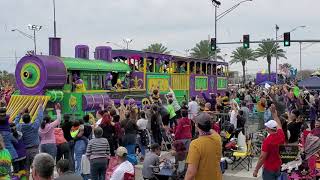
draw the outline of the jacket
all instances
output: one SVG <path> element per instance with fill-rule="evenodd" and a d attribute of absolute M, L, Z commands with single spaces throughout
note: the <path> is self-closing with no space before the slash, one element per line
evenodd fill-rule
<path fill-rule="evenodd" d="M 14 121 L 16 125 L 18 131 L 22 132 L 22 138 L 26 148 L 30 148 L 36 146 L 37 146 L 41 143 L 40 142 L 38 131 L 41 123 L 43 119 L 43 108 L 44 107 L 40 106 L 38 111 L 38 115 L 34 122 L 31 122 L 27 124 L 21 124 L 19 123 L 21 116 L 22 115 L 18 115 L 15 119 Z"/>
<path fill-rule="evenodd" d="M 189 118 L 185 117 L 182 118 L 178 120 L 178 124 L 175 130 L 175 139 L 177 140 L 186 139 L 190 139 L 192 138 L 191 129 L 192 128 L 191 125 L 191 120 Z"/>
<path fill-rule="evenodd" d="M 46 125 L 43 130 L 41 127 L 39 130 L 39 135 L 41 139 L 41 144 L 55 144 L 56 142 L 54 132 L 54 128 L 60 124 L 61 116 L 60 110 L 57 110 L 57 118 L 54 122 L 46 124 Z"/>
<path fill-rule="evenodd" d="M 62 128 L 54 128 L 54 132 L 56 143 L 57 145 L 62 144 L 67 142 L 64 136 L 64 132 L 63 132 Z"/>

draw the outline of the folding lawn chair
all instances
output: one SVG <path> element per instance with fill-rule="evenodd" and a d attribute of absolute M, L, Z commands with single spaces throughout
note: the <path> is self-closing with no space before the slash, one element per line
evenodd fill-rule
<path fill-rule="evenodd" d="M 234 155 L 235 160 L 232 164 L 232 171 L 240 165 L 244 168 L 245 168 L 249 171 L 252 166 L 252 154 L 251 149 L 252 151 L 251 144 L 251 139 L 250 139 L 248 140 L 247 141 L 247 150 L 246 152 L 238 151 L 233 152 L 233 157 Z"/>

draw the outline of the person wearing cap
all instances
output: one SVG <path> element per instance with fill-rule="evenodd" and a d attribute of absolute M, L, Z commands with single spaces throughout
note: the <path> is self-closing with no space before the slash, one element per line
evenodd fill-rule
<path fill-rule="evenodd" d="M 196 128 L 197 128 L 199 133 L 199 137 L 191 142 L 190 147 L 189 145 L 189 150 L 186 161 L 188 165 L 188 168 L 186 174 L 185 180 L 204 180 L 209 178 L 216 180 L 222 180 L 222 175 L 220 167 L 221 154 L 222 150 L 222 144 L 220 135 L 211 129 L 212 125 L 211 124 L 211 117 L 206 113 L 203 112 L 194 118 Z"/>
<path fill-rule="evenodd" d="M 152 166 L 158 166 L 160 163 L 160 159 L 159 157 L 161 153 L 161 148 L 159 144 L 155 143 L 156 144 L 152 144 L 150 148 L 151 150 L 146 156 L 144 161 L 143 164 L 142 174 L 144 179 L 146 179 L 151 180 L 156 179 L 154 173 L 153 175 Z"/>
<path fill-rule="evenodd" d="M 263 172 L 262 176 L 263 180 L 277 180 L 280 175 L 280 171 L 281 165 L 282 164 L 279 152 L 279 145 L 284 144 L 285 142 L 285 137 L 280 120 L 279 118 L 274 104 L 272 104 L 270 108 L 272 115 L 274 119 L 267 122 L 265 124 L 266 129 L 269 135 L 267 137 L 263 142 L 262 147 L 261 154 L 253 174 L 254 177 L 257 177 L 260 168 L 263 166 Z"/>
<path fill-rule="evenodd" d="M 110 180 L 123 180 L 126 173 L 133 174 L 134 174 L 134 168 L 133 166 L 127 159 L 128 152 L 126 148 L 121 146 L 116 150 L 116 154 L 118 158 L 119 164 L 119 165 L 112 174 Z"/>

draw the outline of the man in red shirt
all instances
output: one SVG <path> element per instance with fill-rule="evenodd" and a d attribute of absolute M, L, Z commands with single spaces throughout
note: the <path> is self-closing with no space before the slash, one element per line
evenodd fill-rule
<path fill-rule="evenodd" d="M 271 120 L 266 123 L 265 122 L 266 129 L 269 135 L 267 137 L 263 142 L 262 147 L 261 156 L 260 154 L 259 160 L 253 173 L 253 176 L 256 177 L 260 168 L 261 168 L 263 164 L 263 172 L 262 176 L 263 180 L 277 180 L 280 175 L 280 170 L 282 162 L 281 161 L 279 151 L 279 145 L 284 144 L 285 140 L 284 132 L 283 132 L 280 120 L 279 118 L 274 104 L 273 103 L 270 109 L 274 120 Z"/>

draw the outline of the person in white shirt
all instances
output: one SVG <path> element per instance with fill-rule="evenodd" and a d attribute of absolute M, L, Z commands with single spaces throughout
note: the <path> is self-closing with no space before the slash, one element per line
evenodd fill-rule
<path fill-rule="evenodd" d="M 231 103 L 231 110 L 230 119 L 230 123 L 233 124 L 235 129 L 237 128 L 237 121 L 238 109 L 236 103 Z"/>
<path fill-rule="evenodd" d="M 197 102 L 196 103 L 196 99 L 195 97 L 191 97 L 191 102 L 188 103 L 189 119 L 193 119 L 196 115 L 197 117 L 197 115 L 199 111 L 199 106 Z"/>
<path fill-rule="evenodd" d="M 133 175 L 134 175 L 134 168 L 133 166 L 127 159 L 128 152 L 126 148 L 121 146 L 117 149 L 116 154 L 118 156 L 118 160 L 120 161 L 119 165 L 112 174 L 110 180 L 123 180 L 126 173 Z"/>
<path fill-rule="evenodd" d="M 141 153 L 142 157 L 142 161 L 146 153 L 145 150 L 146 150 L 148 145 L 151 140 L 149 131 L 147 130 L 148 120 L 146 119 L 146 115 L 144 111 L 141 111 L 140 114 L 140 118 L 137 122 L 138 130 L 139 128 L 138 139 L 138 143 Z"/>

